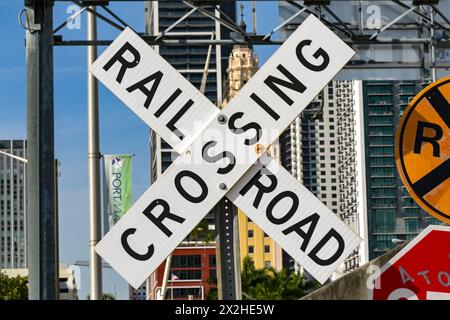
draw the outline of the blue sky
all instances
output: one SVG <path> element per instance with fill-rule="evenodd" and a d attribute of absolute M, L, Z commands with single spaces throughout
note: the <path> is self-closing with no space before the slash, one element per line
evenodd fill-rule
<path fill-rule="evenodd" d="M 54 70 L 55 96 L 54 100 L 55 118 L 55 154 L 61 163 L 59 183 L 60 261 L 71 265 L 77 260 L 88 260 L 88 229 L 87 155 L 86 74 L 86 47 L 54 47 Z M 23 8 L 23 0 L 0 0 L 1 35 L 4 44 L 0 51 L 0 131 L 0 139 L 26 139 L 26 116 L 25 47 L 24 43 L 25 33 L 17 19 L 18 14 Z M 101 153 L 106 154 L 134 153 L 133 174 L 133 194 L 135 200 L 150 186 L 149 146 L 149 128 L 110 92 L 100 84 L 99 96 L 100 104 L 100 135 Z M 137 31 L 144 31 L 144 2 L 111 2 L 110 8 Z M 276 1 L 257 1 L 257 21 L 258 33 L 265 34 L 278 24 L 278 7 Z M 111 269 L 104 269 L 103 287 L 105 292 L 117 293 L 118 298 L 128 299 L 128 287 L 125 281 Z M 67 39 L 85 39 L 86 31 L 86 17 L 81 15 L 81 29 L 64 30 L 59 32 Z M 58 25 L 68 17 L 67 10 L 71 3 L 57 2 L 54 9 L 54 26 Z M 99 39 L 112 39 L 120 33 L 114 28 L 99 21 Z M 84 299 L 89 291 L 89 269 L 82 266 L 80 298 Z M 276 46 L 255 46 L 261 64 L 276 50 Z M 249 30 L 252 30 L 251 19 L 251 1 L 243 1 L 245 5 L 245 19 Z"/>

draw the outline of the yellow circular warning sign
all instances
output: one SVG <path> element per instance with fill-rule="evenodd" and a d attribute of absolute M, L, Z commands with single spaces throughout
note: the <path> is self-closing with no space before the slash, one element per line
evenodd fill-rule
<path fill-rule="evenodd" d="M 404 112 L 397 131 L 396 144 L 396 156 L 397 168 L 404 184 L 416 202 L 425 210 L 438 219 L 450 223 L 450 76 L 429 85 L 416 96 Z"/>

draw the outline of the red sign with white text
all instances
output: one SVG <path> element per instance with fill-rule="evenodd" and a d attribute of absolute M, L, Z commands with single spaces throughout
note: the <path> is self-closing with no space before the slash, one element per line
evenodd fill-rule
<path fill-rule="evenodd" d="M 438 226 L 429 226 L 386 264 L 382 267 L 380 275 L 375 279 L 374 288 L 369 293 L 369 299 L 378 300 L 450 300 L 450 227 Z"/>

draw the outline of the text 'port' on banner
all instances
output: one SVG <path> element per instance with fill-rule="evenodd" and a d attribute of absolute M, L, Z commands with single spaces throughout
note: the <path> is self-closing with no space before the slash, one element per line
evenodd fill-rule
<path fill-rule="evenodd" d="M 103 155 L 104 173 L 104 200 L 105 222 L 105 232 L 111 228 L 128 211 L 132 204 L 132 155 Z"/>

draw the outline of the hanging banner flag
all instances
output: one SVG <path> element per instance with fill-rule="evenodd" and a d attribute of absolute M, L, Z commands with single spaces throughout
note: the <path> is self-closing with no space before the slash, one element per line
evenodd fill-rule
<path fill-rule="evenodd" d="M 131 206 L 132 202 L 132 155 L 104 155 L 104 178 L 105 220 L 105 232 L 117 222 L 128 210 Z"/>

